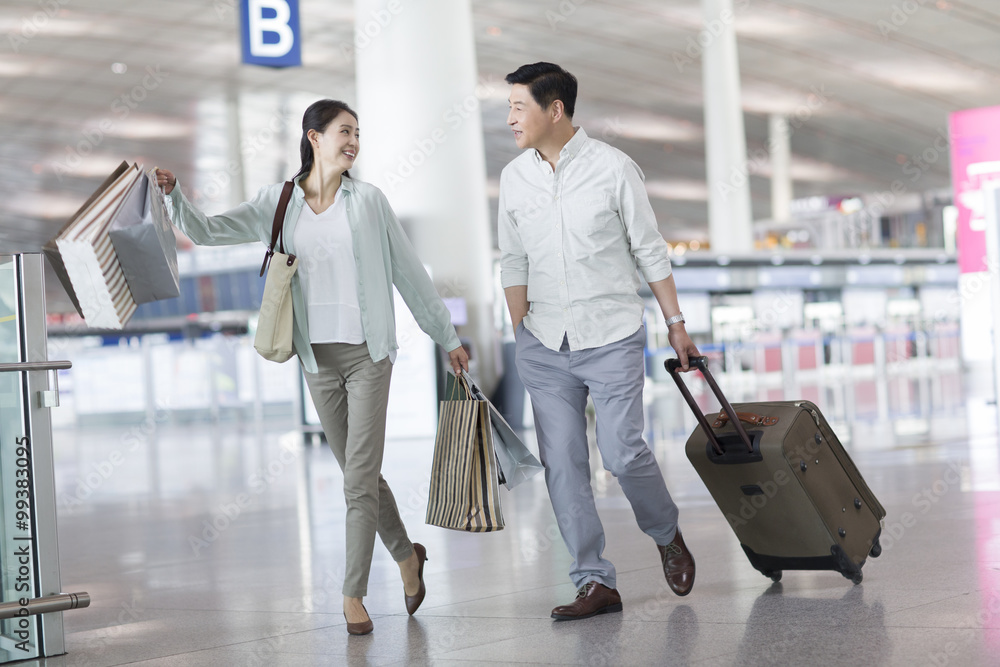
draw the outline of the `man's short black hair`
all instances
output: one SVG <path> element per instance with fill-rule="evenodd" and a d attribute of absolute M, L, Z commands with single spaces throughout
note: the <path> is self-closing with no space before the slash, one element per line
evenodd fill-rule
<path fill-rule="evenodd" d="M 521 84 L 527 86 L 534 100 L 545 110 L 557 99 L 562 101 L 566 114 L 570 119 L 574 115 L 577 92 L 577 80 L 574 76 L 557 65 L 545 61 L 523 65 L 514 72 L 507 75 L 505 79 L 508 84 Z"/>

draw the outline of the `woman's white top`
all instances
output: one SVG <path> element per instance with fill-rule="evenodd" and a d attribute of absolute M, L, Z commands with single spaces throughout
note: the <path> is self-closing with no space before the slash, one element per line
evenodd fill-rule
<path fill-rule="evenodd" d="M 393 287 L 395 286 L 422 330 L 447 351 L 461 345 L 448 310 L 442 301 L 383 193 L 373 185 L 352 179 L 344 175 L 337 197 L 344 196 L 359 276 L 357 284 L 367 345 L 373 362 L 377 362 L 399 349 L 396 337 Z M 196 244 L 217 246 L 253 242 L 270 243 L 273 217 L 283 188 L 282 182 L 263 187 L 253 199 L 218 215 L 208 216 L 196 208 L 184 195 L 178 184 L 169 196 L 173 222 Z M 305 371 L 316 374 L 319 370 L 309 339 L 311 327 L 300 272 L 296 271 L 291 283 L 293 310 L 293 347 Z M 299 176 L 285 216 L 284 243 L 285 252 L 301 256 L 297 232 L 302 211 L 307 207 Z"/>
<path fill-rule="evenodd" d="M 308 204 L 303 205 L 294 233 L 294 244 L 298 252 L 298 272 L 306 302 L 310 343 L 342 343 L 359 344 L 365 342 L 365 337 L 358 291 L 358 269 L 354 254 L 352 234 L 348 220 L 343 189 L 339 189 L 332 205 L 317 215 Z"/>

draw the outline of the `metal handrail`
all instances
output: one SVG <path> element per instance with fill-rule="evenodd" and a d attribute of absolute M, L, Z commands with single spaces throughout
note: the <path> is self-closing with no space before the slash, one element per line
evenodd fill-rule
<path fill-rule="evenodd" d="M 69 361 L 46 361 L 44 362 L 28 362 L 0 363 L 0 372 L 40 371 L 61 370 L 70 369 L 73 363 Z"/>
<path fill-rule="evenodd" d="M 26 600 L 24 605 L 19 601 L 4 603 L 0 604 L 0 619 L 7 619 L 22 616 L 41 614 L 89 607 L 91 600 L 89 594 L 85 592 L 79 593 L 61 594 Z"/>

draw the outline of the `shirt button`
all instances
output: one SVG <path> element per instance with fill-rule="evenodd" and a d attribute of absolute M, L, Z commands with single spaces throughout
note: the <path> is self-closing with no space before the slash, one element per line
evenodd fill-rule
<path fill-rule="evenodd" d="M 565 282 L 564 281 L 560 281 L 560 285 L 565 285 Z"/>

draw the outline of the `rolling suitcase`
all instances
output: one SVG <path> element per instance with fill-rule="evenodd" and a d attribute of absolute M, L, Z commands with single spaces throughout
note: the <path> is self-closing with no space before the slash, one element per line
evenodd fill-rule
<path fill-rule="evenodd" d="M 674 358 L 664 364 L 700 423 L 686 442 L 686 454 L 736 534 L 752 566 L 775 581 L 780 580 L 783 570 L 836 570 L 856 584 L 862 581 L 861 569 L 869 555 L 876 558 L 881 552 L 879 538 L 884 511 L 818 408 L 808 401 L 789 401 L 729 404 L 709 370 L 706 357 L 695 357 L 688 362 L 699 369 L 723 408 L 719 415 L 703 415 L 678 371 L 680 363 Z"/>

